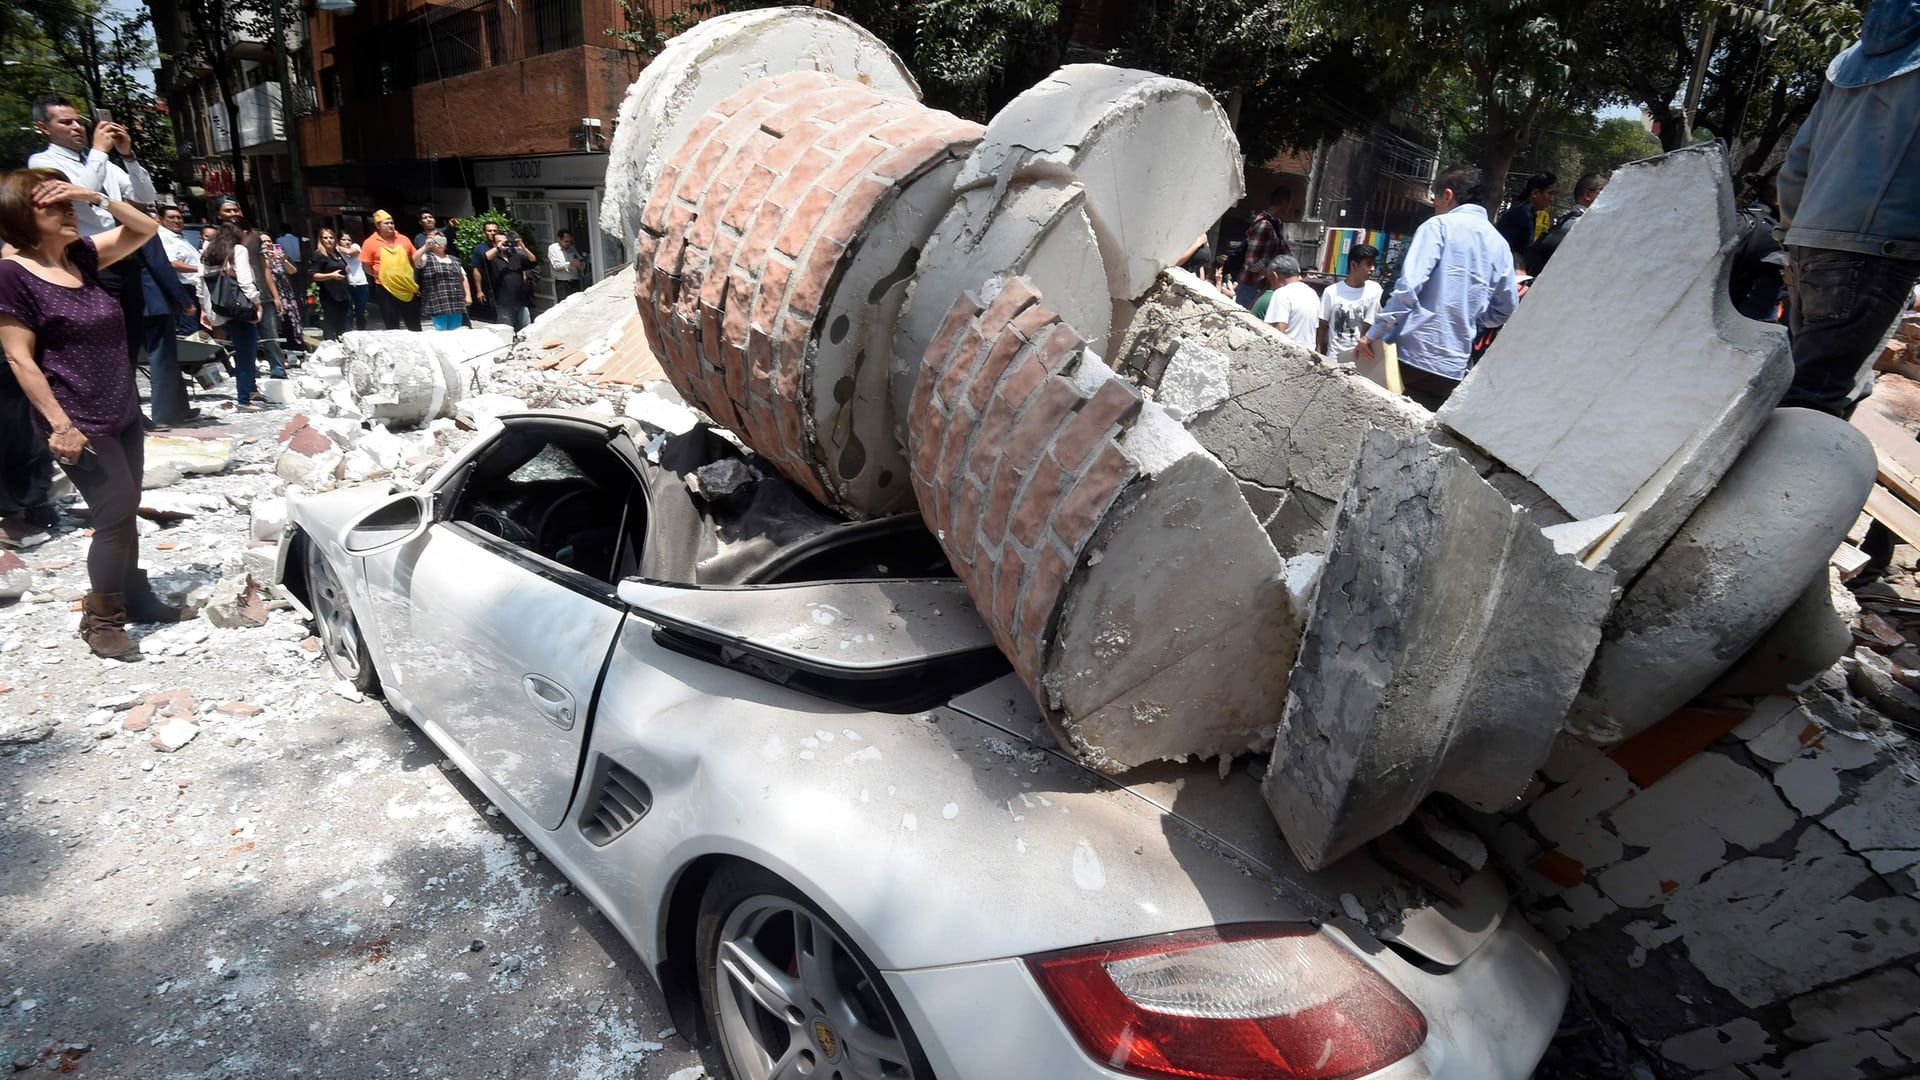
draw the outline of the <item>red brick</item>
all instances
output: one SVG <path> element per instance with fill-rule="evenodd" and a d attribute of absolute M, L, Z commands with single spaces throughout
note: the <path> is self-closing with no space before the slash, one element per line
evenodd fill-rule
<path fill-rule="evenodd" d="M 848 148 L 899 117 L 903 109 L 910 108 L 917 111 L 921 108 L 917 103 L 907 104 L 889 98 L 839 123 L 821 139 L 821 149 L 836 152 Z"/>
<path fill-rule="evenodd" d="M 930 412 L 925 405 L 928 395 L 917 389 L 910 409 L 909 448 L 912 455 L 910 465 L 917 492 L 919 483 L 932 484 L 936 478 L 935 473 L 942 444 L 944 425 L 931 425 L 920 419 Z"/>
<path fill-rule="evenodd" d="M 761 99 L 775 106 L 782 106 L 797 100 L 803 96 L 829 86 L 849 87 L 853 85 L 836 77 L 814 70 L 801 69 L 765 77 L 759 82 L 767 88 L 761 93 Z"/>
<path fill-rule="evenodd" d="M 1059 316 L 1042 303 L 1027 308 L 1014 317 L 1008 325 L 1009 329 L 1024 341 L 1030 342 L 1036 340 L 1046 328 L 1059 323 Z"/>
<path fill-rule="evenodd" d="M 735 145 L 731 154 L 716 170 L 712 182 L 736 190 L 743 184 L 752 170 L 766 155 L 779 140 L 762 129 L 750 132 L 745 139 Z"/>
<path fill-rule="evenodd" d="M 1004 451 L 1006 461 L 1021 472 L 1031 469 L 1051 443 L 1058 429 L 1069 413 L 1080 404 L 1081 398 L 1073 386 L 1062 377 L 1050 377 L 1023 411 L 1017 416 Z"/>
<path fill-rule="evenodd" d="M 842 154 L 839 160 L 821 174 L 816 181 L 819 185 L 837 192 L 845 188 L 865 171 L 869 165 L 889 149 L 887 145 L 869 139 L 856 144 Z"/>
<path fill-rule="evenodd" d="M 967 384 L 987 345 L 982 336 L 982 323 L 976 321 L 969 324 L 945 366 L 939 369 L 929 368 L 922 371 L 921 379 L 937 374 L 934 386 L 933 408 L 945 412 L 951 412 L 962 398 Z"/>
<path fill-rule="evenodd" d="M 993 470 L 993 478 L 988 487 L 987 499 L 980 521 L 980 529 L 984 542 L 999 546 L 1005 538 L 1009 521 L 1025 470 L 1003 455 Z M 991 448 L 975 445 L 974 452 L 991 453 Z"/>
<path fill-rule="evenodd" d="M 941 452 L 933 471 L 933 479 L 940 484 L 949 484 L 962 475 L 966 458 L 972 448 L 972 434 L 978 417 L 962 408 L 947 420 L 943 437 Z M 992 542 L 999 542 L 996 535 Z"/>
<path fill-rule="evenodd" d="M 1562 888 L 1571 888 L 1581 883 L 1584 877 L 1584 864 L 1555 849 L 1543 852 L 1528 866 L 1534 873 Z"/>
<path fill-rule="evenodd" d="M 785 206 L 775 203 L 770 197 L 762 202 L 755 215 L 751 228 L 747 230 L 744 238 L 737 250 L 737 258 L 746 265 L 757 265 L 765 259 L 772 239 L 783 223 L 786 212 Z"/>
<path fill-rule="evenodd" d="M 1025 565 L 1019 554 L 1011 550 L 1001 552 L 994 584 L 991 617 L 992 621 L 1011 643 L 1014 639 L 1015 619 Z M 1018 664 L 1021 659 L 1016 650 L 1008 650 L 1008 656 Z M 1030 668 L 1022 672 L 1037 676 L 1038 671 Z"/>
<path fill-rule="evenodd" d="M 703 197 L 721 162 L 731 148 L 724 136 L 724 131 L 715 131 L 702 145 L 697 155 L 680 170 L 680 178 L 675 190 L 675 201 L 696 202 Z"/>
<path fill-rule="evenodd" d="M 833 155 L 816 147 L 809 147 L 797 162 L 788 169 L 769 191 L 767 198 L 783 207 L 792 207 L 797 205 L 807 190 L 817 185 L 822 175 L 832 168 L 835 160 Z"/>
<path fill-rule="evenodd" d="M 710 351 L 716 360 L 720 361 L 727 399 L 730 404 L 744 403 L 747 399 L 747 390 L 745 382 L 747 368 L 744 349 L 729 342 L 721 348 Z M 739 409 L 734 410 L 737 419 Z"/>
<path fill-rule="evenodd" d="M 809 248 L 804 263 L 798 268 L 788 303 L 795 311 L 811 317 L 819 314 L 826 294 L 840 275 L 844 245 L 822 236 L 815 239 Z"/>
<path fill-rule="evenodd" d="M 977 299 L 972 293 L 962 293 L 953 305 L 939 329 L 931 340 L 923 360 L 923 371 L 927 368 L 944 368 L 950 354 L 973 318 L 979 314 L 981 309 Z"/>
<path fill-rule="evenodd" d="M 1015 416 L 1015 410 L 1003 399 L 997 396 L 991 401 L 982 417 L 980 424 L 979 444 L 983 448 L 1003 446 Z M 991 471 L 997 459 L 990 453 L 976 453 L 969 458 L 968 472 L 983 483 L 991 478 Z"/>
<path fill-rule="evenodd" d="M 860 93 L 850 92 L 839 96 L 833 101 L 817 110 L 813 115 L 813 119 L 825 125 L 836 125 L 858 113 L 884 104 L 888 99 L 874 92 Z"/>
<path fill-rule="evenodd" d="M 806 361 L 806 346 L 811 330 L 811 323 L 787 313 L 781 316 L 775 335 L 776 377 L 776 392 L 781 397 L 797 403 L 801 392 L 801 370 Z"/>
<path fill-rule="evenodd" d="M 1067 477 L 1057 462 L 1050 457 L 1043 456 L 1028 478 L 1023 491 L 1019 495 L 1009 525 L 1012 534 L 1023 546 L 1032 547 L 1037 544 L 1045 533 L 1050 516 L 1060 496 Z"/>
<path fill-rule="evenodd" d="M 1054 443 L 1053 454 L 1067 470 L 1076 470 L 1099 443 L 1107 438 L 1112 428 L 1136 412 L 1140 404 L 1140 398 L 1124 381 L 1116 377 L 1105 382 L 1076 414 Z"/>
<path fill-rule="evenodd" d="M 874 164 L 869 171 L 878 176 L 900 181 L 916 176 L 950 156 L 959 156 L 965 144 L 957 146 L 943 133 L 923 135 L 886 155 Z"/>
<path fill-rule="evenodd" d="M 671 204 L 679 176 L 679 170 L 668 165 L 662 171 L 650 193 L 642 214 L 640 224 L 642 229 L 657 233 L 663 229 L 668 208 Z"/>
<path fill-rule="evenodd" d="M 951 525 L 947 530 L 946 549 L 957 562 L 971 565 L 977 561 L 978 551 L 977 524 L 984 492 L 979 484 L 963 478 L 952 478 L 952 483 L 948 486 L 949 502 L 948 514 Z"/>
<path fill-rule="evenodd" d="M 707 257 L 707 269 L 698 294 L 701 302 L 718 307 L 722 304 L 732 269 L 745 266 L 732 257 L 738 242 L 730 235 L 723 232 L 715 238 L 714 245 Z"/>
<path fill-rule="evenodd" d="M 1113 443 L 1108 443 L 1072 485 L 1051 517 L 1053 530 L 1065 547 L 1077 555 L 1088 541 L 1101 519 L 1136 471 L 1131 461 Z"/>
<path fill-rule="evenodd" d="M 755 164 L 749 171 L 721 218 L 725 224 L 736 230 L 744 233 L 763 203 L 766 193 L 776 179 L 776 174 L 763 165 Z"/>
<path fill-rule="evenodd" d="M 775 319 L 785 307 L 787 290 L 792 272 L 791 266 L 781 259 L 769 259 L 764 264 L 759 283 L 752 299 L 751 325 L 755 333 L 770 333 Z"/>
<path fill-rule="evenodd" d="M 772 340 L 769 333 L 755 328 L 750 330 L 748 345 L 749 370 L 756 386 L 771 387 L 775 368 Z"/>
<path fill-rule="evenodd" d="M 861 93 L 860 89 L 842 82 L 836 85 L 811 91 L 796 97 L 760 123 L 761 130 L 775 137 L 783 137 L 817 115 L 826 106 L 839 98 Z"/>
<path fill-rule="evenodd" d="M 896 116 L 887 123 L 872 132 L 872 136 L 878 140 L 896 146 L 908 145 L 926 135 L 939 130 L 939 126 L 927 109 L 917 109 Z"/>
<path fill-rule="evenodd" d="M 1030 569 L 1021 595 L 1017 639 L 1033 670 L 1039 672 L 1043 661 L 1043 642 L 1066 584 L 1070 566 L 1052 546 L 1042 548 Z"/>
<path fill-rule="evenodd" d="M 843 193 L 838 204 L 825 219 L 820 235 L 842 245 L 849 244 L 860 228 L 877 210 L 882 200 L 891 190 L 889 185 L 882 181 L 864 177 L 850 190 Z"/>
<path fill-rule="evenodd" d="M 736 267 L 728 279 L 726 300 L 723 308 L 722 333 L 726 343 L 744 345 L 748 336 L 754 283 L 743 268 Z M 713 355 L 710 346 L 708 355 Z"/>
<path fill-rule="evenodd" d="M 773 248 L 795 258 L 799 256 L 815 227 L 823 218 L 834 200 L 834 192 L 817 186 L 805 191 L 797 205 L 790 210 L 783 226 L 773 243 Z"/>
<path fill-rule="evenodd" d="M 1033 394 L 1049 377 L 1049 373 L 1043 365 L 1035 360 L 1031 354 L 1020 363 L 1013 365 L 1000 381 L 995 392 L 996 396 L 1005 399 L 1017 412 L 1027 404 Z"/>
<path fill-rule="evenodd" d="M 1643 788 L 1651 786 L 1686 760 L 1724 736 L 1747 717 L 1745 712 L 1726 709 L 1689 707 L 1682 709 L 1640 732 L 1613 750 L 1609 756 L 1624 769 L 1633 782 Z"/>
<path fill-rule="evenodd" d="M 985 359 L 970 376 L 965 392 L 969 402 L 976 411 L 984 412 L 988 401 L 1007 369 L 1025 347 L 1025 342 L 1008 327 L 1002 331 L 992 345 Z"/>
<path fill-rule="evenodd" d="M 996 336 L 1001 328 L 1029 305 L 1038 301 L 1039 297 L 1027 280 L 1020 277 L 1002 278 L 1001 287 L 980 317 L 983 333 Z"/>
<path fill-rule="evenodd" d="M 1034 358 L 1041 368 L 1050 375 L 1066 369 L 1086 343 L 1066 323 L 1057 323 L 1034 354 Z"/>

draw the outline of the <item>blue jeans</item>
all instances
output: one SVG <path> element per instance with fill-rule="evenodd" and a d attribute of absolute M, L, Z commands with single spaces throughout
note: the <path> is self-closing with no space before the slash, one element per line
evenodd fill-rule
<path fill-rule="evenodd" d="M 351 312 L 350 320 L 354 330 L 366 331 L 366 314 L 369 302 L 371 287 L 367 284 L 349 284 L 348 289 Z"/>
<path fill-rule="evenodd" d="M 235 319 L 227 321 L 222 328 L 226 333 L 233 350 L 233 360 L 235 369 L 237 398 L 240 404 L 245 405 L 251 401 L 256 385 L 259 338 L 259 324 Z"/>
<path fill-rule="evenodd" d="M 1256 283 L 1236 282 L 1234 298 L 1241 307 L 1251 310 L 1254 303 L 1265 290 L 1263 285 Z"/>
<path fill-rule="evenodd" d="M 463 313 L 456 311 L 447 313 L 436 314 L 431 316 L 433 328 L 438 331 L 455 330 L 461 328 L 464 318 Z"/>

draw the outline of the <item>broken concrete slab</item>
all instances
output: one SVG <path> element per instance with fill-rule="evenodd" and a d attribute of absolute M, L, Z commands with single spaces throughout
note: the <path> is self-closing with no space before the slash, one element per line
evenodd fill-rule
<path fill-rule="evenodd" d="M 1441 791 L 1489 813 L 1510 807 L 1549 752 L 1595 646 L 1611 599 L 1612 574 L 1557 553 L 1528 513 L 1512 505 L 1455 452 L 1379 430 L 1364 437 L 1290 681 L 1285 714 L 1263 790 L 1289 845 L 1308 868 L 1322 867 L 1406 819 L 1427 795 Z"/>
<path fill-rule="evenodd" d="M 1745 319 L 1732 308 L 1725 285 L 1737 226 L 1725 152 L 1707 144 L 1623 167 L 1558 253 L 1494 344 L 1437 415 L 1437 420 L 1544 490 L 1578 520 L 1622 511 L 1628 516 L 1589 558 L 1615 569 L 1622 581 L 1630 581 L 1653 559 L 1765 422 L 1793 377 L 1784 328 Z"/>
<path fill-rule="evenodd" d="M 32 571 L 18 555 L 11 551 L 0 549 L 0 601 L 14 601 L 25 595 L 32 588 Z"/>
<path fill-rule="evenodd" d="M 1824 583 L 1828 558 L 1854 520 L 1875 478 L 1875 456 L 1866 437 L 1837 417 L 1802 409 L 1779 409 L 1772 416 L 1716 486 L 1629 589 L 1607 621 L 1605 635 L 1567 723 L 1570 731 L 1601 743 L 1617 742 L 1659 721 L 1696 696 L 1748 652 L 1815 580 Z"/>
<path fill-rule="evenodd" d="M 1197 277 L 1177 269 L 1161 273 L 1111 354 L 1116 367 L 1164 403 L 1171 403 L 1192 435 L 1238 479 L 1249 504 L 1283 557 L 1326 551 L 1334 514 L 1366 431 L 1376 429 L 1409 439 L 1429 429 L 1432 417 L 1425 410 L 1319 358 L 1279 334 Z"/>
<path fill-rule="evenodd" d="M 850 20 L 820 8 L 778 7 L 718 15 L 704 20 L 674 38 L 653 57 L 624 95 L 609 151 L 600 226 L 608 234 L 632 239 L 639 233 L 641 213 L 667 163 L 703 116 L 715 105 L 762 77 L 800 71 L 819 71 L 862 85 L 881 95 L 918 102 L 919 86 L 901 60 L 877 37 Z"/>
<path fill-rule="evenodd" d="M 347 455 L 339 444 L 310 422 L 310 418 L 300 414 L 283 428 L 278 439 L 283 447 L 275 461 L 275 472 L 281 479 L 310 492 L 327 491 L 336 486 Z"/>
<path fill-rule="evenodd" d="M 947 205 L 952 175 L 978 135 L 978 125 L 825 74 L 800 72 L 761 79 L 715 105 L 668 163 L 640 221 L 638 303 L 648 342 L 674 388 L 819 500 L 853 517 L 883 516 L 912 506 L 906 462 L 889 409 L 887 355 L 894 312 L 928 234 Z"/>
<path fill-rule="evenodd" d="M 1162 408 L 1140 400 L 1035 293 L 1032 283 L 1016 277 L 956 303 L 918 380 L 908 431 L 920 509 L 1016 670 L 1045 708 L 1061 744 L 1098 769 L 1119 770 L 1156 760 L 1231 755 L 1264 745 L 1277 718 L 1286 672 L 1299 629 L 1285 568 L 1240 498 L 1235 481 Z"/>
<path fill-rule="evenodd" d="M 900 442 L 909 440 L 904 428 L 923 361 L 958 297 L 998 277 L 1023 276 L 1083 341 L 1096 342 L 1108 336 L 1111 318 L 1105 271 L 1081 186 L 1068 179 L 1046 178 L 1014 182 L 1003 190 L 991 182 L 960 192 L 930 237 L 906 293 L 894 333 L 891 357 L 891 391 Z"/>
<path fill-rule="evenodd" d="M 413 425 L 452 415 L 453 406 L 465 396 L 469 388 L 485 384 L 485 371 L 505 348 L 496 336 L 486 331 L 470 328 L 425 334 L 402 331 L 356 331 L 342 336 L 343 370 L 357 415 L 398 425 Z"/>
<path fill-rule="evenodd" d="M 1842 581 L 1838 570 L 1830 566 L 1826 574 L 1817 576 L 1755 644 L 1707 689 L 1706 696 L 1752 696 L 1781 693 L 1814 677 L 1853 647 L 1852 624 L 1860 615 L 1859 603 Z"/>
<path fill-rule="evenodd" d="M 148 435 L 145 442 L 143 489 L 165 487 L 177 482 L 185 475 L 210 475 L 224 472 L 231 458 L 234 442 L 230 437 L 202 438 L 166 435 Z"/>
<path fill-rule="evenodd" d="M 985 135 L 959 175 L 963 187 L 986 181 L 1002 186 L 1016 179 L 1042 175 L 1069 177 L 1082 184 L 1108 275 L 1110 296 L 1123 304 L 1146 294 L 1159 271 L 1172 264 L 1244 193 L 1243 162 L 1230 119 L 1210 94 L 1197 84 L 1149 72 L 1098 64 L 1072 64 L 1061 68 L 1008 103 L 990 120 Z M 1090 337 L 1097 351 L 1105 351 L 1101 338 Z"/>

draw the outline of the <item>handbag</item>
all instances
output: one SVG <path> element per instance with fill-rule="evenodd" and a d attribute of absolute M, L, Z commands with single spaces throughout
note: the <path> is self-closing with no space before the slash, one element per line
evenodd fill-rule
<path fill-rule="evenodd" d="M 251 319 L 255 312 L 255 304 L 247 299 L 230 272 L 224 271 L 210 275 L 207 287 L 210 307 L 215 314 L 227 319 Z"/>

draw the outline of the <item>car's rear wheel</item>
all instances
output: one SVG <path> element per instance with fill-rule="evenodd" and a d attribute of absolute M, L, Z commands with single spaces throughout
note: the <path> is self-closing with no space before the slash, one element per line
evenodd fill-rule
<path fill-rule="evenodd" d="M 303 543 L 309 605 L 314 615 L 323 653 L 338 676 L 363 693 L 373 692 L 377 684 L 376 674 L 345 590 L 316 543 L 309 539 Z"/>
<path fill-rule="evenodd" d="M 762 869 L 742 864 L 719 872 L 703 898 L 698 937 L 701 995 L 708 1019 L 733 1080 L 893 1080 L 931 1077 L 931 1071 L 896 1002 L 868 960 L 827 915 L 789 884 Z"/>

